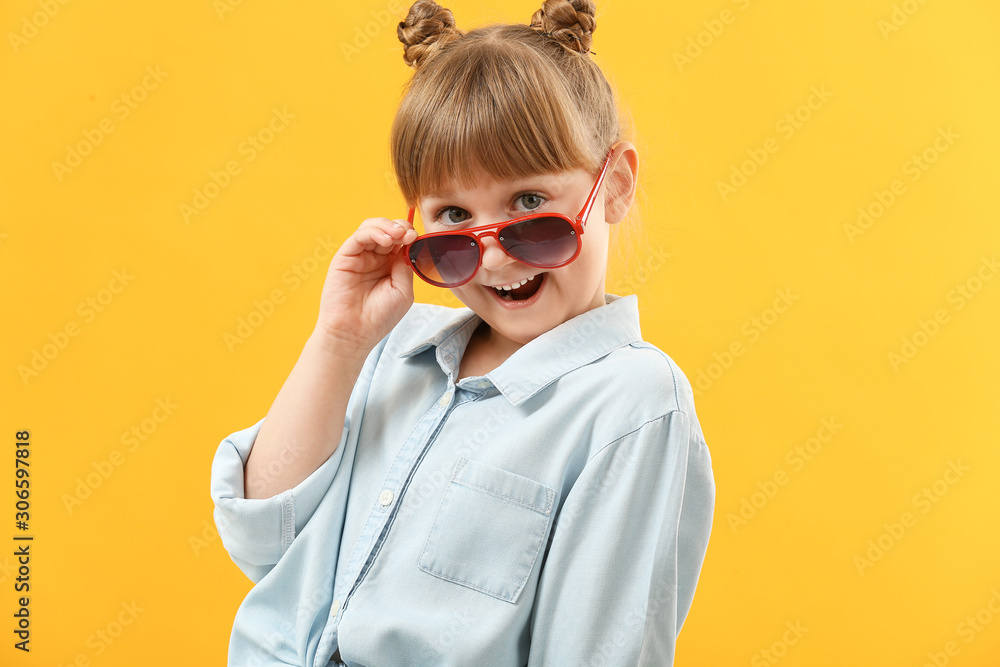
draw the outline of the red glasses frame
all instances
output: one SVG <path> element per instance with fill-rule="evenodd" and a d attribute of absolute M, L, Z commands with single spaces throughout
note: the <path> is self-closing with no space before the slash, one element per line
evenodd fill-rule
<path fill-rule="evenodd" d="M 480 239 L 484 236 L 492 236 L 502 250 L 519 262 L 538 268 L 558 268 L 567 265 L 576 259 L 582 248 L 582 242 L 580 238 L 584 232 L 586 223 L 603 181 L 615 149 L 620 144 L 616 143 L 610 149 L 587 199 L 579 213 L 574 219 L 558 212 L 539 212 L 501 222 L 460 230 L 449 230 L 427 233 L 419 236 L 412 242 L 403 246 L 402 250 L 415 274 L 429 284 L 448 288 L 462 286 L 473 279 L 481 267 L 485 250 Z M 510 254 L 500 241 L 500 235 L 504 229 L 512 225 L 537 218 L 559 218 L 568 222 L 572 228 L 572 233 L 576 238 L 576 249 L 572 256 L 564 262 L 554 265 L 542 265 L 532 264 Z M 458 283 L 441 283 L 425 277 L 416 267 L 410 252 L 411 246 L 425 239 L 439 236 L 461 236 L 470 238 L 478 248 L 478 258 L 476 268 L 468 278 Z M 410 207 L 407 220 L 412 226 L 415 207 Z"/>

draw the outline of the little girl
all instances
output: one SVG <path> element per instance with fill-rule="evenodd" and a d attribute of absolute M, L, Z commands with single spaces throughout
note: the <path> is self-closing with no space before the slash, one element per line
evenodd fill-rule
<path fill-rule="evenodd" d="M 609 228 L 623 219 L 634 199 L 638 157 L 634 145 L 622 139 L 612 89 L 589 55 L 596 14 L 592 0 L 546 0 L 529 25 L 490 25 L 463 34 L 446 8 L 418 0 L 397 30 L 414 75 L 395 117 L 390 145 L 398 183 L 410 210 L 408 219 L 369 218 L 344 242 L 329 265 L 316 326 L 264 420 L 223 440 L 213 461 L 211 489 L 219 533 L 233 560 L 255 584 L 236 614 L 229 650 L 229 665 L 471 666 L 671 666 L 676 638 L 690 607 L 710 536 L 715 495 L 711 463 L 686 377 L 670 357 L 640 337 L 637 297 L 605 293 Z M 449 290 L 467 307 L 456 309 L 413 302 L 413 276 Z M 412 225 L 416 212 L 422 218 L 423 236 Z"/>

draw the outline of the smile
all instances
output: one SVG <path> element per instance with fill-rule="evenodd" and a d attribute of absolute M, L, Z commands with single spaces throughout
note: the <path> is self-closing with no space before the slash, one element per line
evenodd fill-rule
<path fill-rule="evenodd" d="M 497 285 L 491 286 L 498 291 L 503 290 L 510 291 L 514 289 L 523 285 L 529 281 L 533 280 L 537 274 L 521 280 L 521 281 L 513 283 L 507 285 Z"/>
<path fill-rule="evenodd" d="M 498 302 L 506 307 L 524 307 L 536 302 L 545 282 L 546 273 L 540 273 L 508 285 L 490 286 L 484 286 L 491 291 Z"/>

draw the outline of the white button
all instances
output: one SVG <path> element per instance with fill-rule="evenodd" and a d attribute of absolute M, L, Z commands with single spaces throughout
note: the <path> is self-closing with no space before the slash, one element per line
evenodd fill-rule
<path fill-rule="evenodd" d="M 389 505 L 392 501 L 394 497 L 392 490 L 388 489 L 384 489 L 379 496 L 379 500 L 380 504 L 384 507 Z"/>
<path fill-rule="evenodd" d="M 481 381 L 477 384 L 479 388 L 486 388 L 490 385 L 490 381 Z"/>
<path fill-rule="evenodd" d="M 439 405 L 442 407 L 446 407 L 449 403 L 452 395 L 450 390 L 445 394 L 443 395 L 439 401 Z"/>
<path fill-rule="evenodd" d="M 332 604 L 331 615 L 334 616 L 339 612 L 340 606 L 340 601 L 338 600 L 334 600 Z"/>

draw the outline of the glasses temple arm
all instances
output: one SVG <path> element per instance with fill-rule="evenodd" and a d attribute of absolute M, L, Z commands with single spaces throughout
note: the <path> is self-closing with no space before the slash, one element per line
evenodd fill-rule
<path fill-rule="evenodd" d="M 583 210 L 577 217 L 577 221 L 584 225 L 589 217 L 589 214 L 596 200 L 596 193 L 599 191 L 606 174 L 609 163 L 617 143 L 610 150 L 608 155 L 602 167 L 599 175 L 591 191 Z"/>

